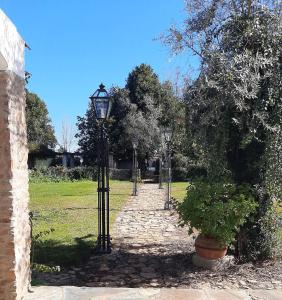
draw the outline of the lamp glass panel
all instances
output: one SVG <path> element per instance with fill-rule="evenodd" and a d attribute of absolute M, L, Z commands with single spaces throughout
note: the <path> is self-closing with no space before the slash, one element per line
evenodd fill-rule
<path fill-rule="evenodd" d="M 136 149 L 138 146 L 138 139 L 137 138 L 133 138 L 132 141 L 133 148 Z"/>
<path fill-rule="evenodd" d="M 95 102 L 95 106 L 96 114 L 98 119 L 103 119 L 107 118 L 108 108 L 109 104 L 108 99 L 96 99 Z"/>
<path fill-rule="evenodd" d="M 167 142 L 170 142 L 172 135 L 172 130 L 170 129 L 166 129 L 164 133 L 165 139 Z"/>
<path fill-rule="evenodd" d="M 107 118 L 108 118 L 110 114 L 112 106 L 112 98 L 108 98 L 108 103 Z"/>

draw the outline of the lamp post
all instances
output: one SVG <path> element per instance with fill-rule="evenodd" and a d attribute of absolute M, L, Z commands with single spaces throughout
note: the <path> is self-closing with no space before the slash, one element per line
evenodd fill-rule
<path fill-rule="evenodd" d="M 165 210 L 169 210 L 170 209 L 171 199 L 171 146 L 172 130 L 170 127 L 166 127 L 163 132 L 163 133 L 167 148 L 167 167 L 168 171 L 167 182 L 167 195 L 164 207 Z"/>
<path fill-rule="evenodd" d="M 162 171 L 162 149 L 160 149 L 159 152 L 159 189 L 162 189 L 163 187 L 162 182 L 163 184 Z"/>
<path fill-rule="evenodd" d="M 98 194 L 98 234 L 96 251 L 99 253 L 111 253 L 111 247 L 109 227 L 109 181 L 109 146 L 108 137 L 105 126 L 105 121 L 109 116 L 111 108 L 112 100 L 106 90 L 104 85 L 100 83 L 99 90 L 98 88 L 90 98 L 92 106 L 94 107 L 95 115 L 98 122 L 99 128 L 99 136 L 97 146 L 98 177 L 98 186 L 97 190 Z"/>
<path fill-rule="evenodd" d="M 133 191 L 132 195 L 135 196 L 137 196 L 137 181 L 138 177 L 137 172 L 137 153 L 138 141 L 136 137 L 135 136 L 132 140 L 133 152 L 133 162 L 132 166 L 133 184 Z"/>

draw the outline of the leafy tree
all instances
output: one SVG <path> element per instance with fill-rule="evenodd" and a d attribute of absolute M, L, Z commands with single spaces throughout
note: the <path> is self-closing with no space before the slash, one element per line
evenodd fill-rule
<path fill-rule="evenodd" d="M 130 91 L 126 89 L 120 89 L 116 88 L 111 90 L 111 94 L 113 99 L 113 106 L 110 120 L 109 121 L 109 133 L 111 144 L 111 149 L 116 159 L 132 159 L 132 141 L 133 137 L 137 138 L 139 142 L 138 152 L 139 164 L 144 170 L 145 166 L 144 163 L 145 159 L 151 156 L 157 147 L 159 134 L 158 125 L 158 119 L 157 110 L 153 103 L 152 97 L 146 96 L 144 98 L 144 102 L 146 102 L 146 113 L 137 108 L 137 105 L 131 102 L 129 95 Z"/>
<path fill-rule="evenodd" d="M 142 64 L 134 69 L 128 76 L 127 83 L 125 88 L 112 88 L 109 93 L 113 100 L 111 116 L 107 122 L 110 144 L 110 149 L 116 159 L 132 159 L 132 140 L 135 136 L 139 141 L 138 153 L 139 165 L 144 171 L 145 167 L 145 160 L 151 157 L 158 150 L 160 142 L 160 125 L 174 125 L 175 132 L 181 132 L 181 134 L 175 134 L 175 142 L 180 150 L 181 135 L 183 136 L 185 111 L 184 106 L 174 94 L 173 88 L 171 83 L 167 82 L 162 85 L 151 67 L 147 65 Z M 96 157 L 97 127 L 94 114 L 90 106 L 84 118 L 78 117 L 78 128 L 79 132 L 76 137 L 80 138 L 78 143 L 85 156 L 85 163 L 93 163 Z M 173 122 L 174 118 L 178 121 Z"/>
<path fill-rule="evenodd" d="M 201 59 L 200 74 L 196 81 L 188 88 L 186 97 L 187 107 L 187 123 L 190 135 L 194 143 L 200 146 L 202 156 L 208 170 L 210 178 L 215 181 L 234 181 L 237 185 L 248 184 L 253 187 L 253 194 L 259 206 L 256 213 L 243 228 L 238 238 L 238 249 L 240 253 L 256 258 L 268 257 L 272 255 L 275 227 L 274 223 L 269 222 L 269 213 L 273 206 L 273 202 L 282 199 L 281 188 L 281 180 L 282 170 L 281 161 L 282 151 L 281 138 L 282 128 L 281 51 L 281 17 L 279 9 L 272 1 L 264 1 L 264 7 L 259 2 L 218 0 L 211 1 L 197 0 L 187 2 L 187 7 L 190 13 L 183 30 L 172 28 L 165 41 L 176 52 L 188 47 Z"/>
<path fill-rule="evenodd" d="M 29 92 L 30 91 L 26 90 L 26 111 L 27 133 L 29 149 L 32 150 L 38 149 L 41 146 L 49 147 L 54 148 L 57 142 L 54 132 L 54 129 L 51 123 L 51 121 L 48 115 L 48 111 L 46 105 L 43 100 L 41 100 L 37 94 Z"/>
<path fill-rule="evenodd" d="M 147 100 L 152 99 L 154 104 L 158 104 L 162 98 L 160 98 L 161 86 L 158 77 L 153 71 L 150 65 L 142 64 L 137 66 L 133 71 L 129 73 L 127 80 L 126 87 L 129 91 L 129 96 L 132 103 L 137 105 L 137 109 L 142 111 L 142 112 L 146 113 L 149 108 L 147 106 Z"/>
<path fill-rule="evenodd" d="M 111 150 L 114 155 L 116 159 L 129 159 L 132 157 L 131 142 L 130 138 L 126 132 L 126 126 L 128 125 L 124 120 L 132 108 L 132 104 L 129 97 L 129 91 L 124 88 L 113 88 L 110 93 L 113 100 L 113 103 L 109 125 L 109 129 L 110 143 Z"/>
<path fill-rule="evenodd" d="M 104 124 L 106 127 L 109 135 L 110 149 L 116 159 L 131 159 L 132 154 L 130 137 L 126 134 L 126 128 L 127 124 L 123 121 L 131 110 L 132 106 L 128 94 L 128 90 L 115 87 L 108 91 L 113 102 L 110 117 Z M 78 144 L 84 156 L 84 163 L 92 165 L 96 163 L 98 137 L 99 133 L 99 127 L 95 115 L 93 106 L 90 103 L 88 109 L 84 117 L 77 117 L 78 121 L 77 123 L 78 131 L 75 138 L 78 138 Z"/>
<path fill-rule="evenodd" d="M 84 162 L 85 165 L 93 165 L 96 163 L 97 153 L 97 146 L 99 131 L 98 124 L 96 119 L 94 110 L 93 106 L 89 103 L 88 109 L 84 117 L 77 116 L 77 123 L 78 133 L 74 136 L 78 139 L 78 143 L 80 150 L 83 154 Z"/>
<path fill-rule="evenodd" d="M 145 163 L 145 159 L 148 159 L 154 155 L 158 149 L 160 141 L 160 133 L 158 125 L 158 111 L 155 107 L 152 100 L 149 96 L 146 100 L 147 110 L 146 114 L 142 112 L 133 104 L 132 108 L 130 112 L 123 121 L 126 127 L 126 133 L 128 137 L 132 140 L 133 136 L 137 138 L 139 143 L 138 148 L 138 157 L 139 165 L 142 171 L 145 171 L 146 168 Z"/>
<path fill-rule="evenodd" d="M 181 99 L 177 96 L 174 90 L 173 85 L 170 81 L 165 81 L 161 86 L 161 91 L 160 96 L 161 100 L 158 105 L 160 110 L 159 117 L 159 125 L 161 128 L 166 127 L 171 127 L 173 131 L 172 144 L 173 142 L 173 151 L 180 153 L 185 154 L 186 150 L 186 143 L 185 120 L 185 105 Z"/>
<path fill-rule="evenodd" d="M 130 137 L 136 136 L 139 140 L 138 155 L 140 168 L 145 170 L 145 160 L 151 157 L 159 147 L 160 141 L 160 132 L 159 128 L 160 108 L 162 87 L 157 75 L 154 72 L 151 66 L 145 64 L 141 64 L 135 68 L 132 72 L 129 73 L 126 83 L 126 87 L 129 92 L 129 97 L 132 104 L 131 110 L 124 122 L 127 124 L 126 129 L 127 135 Z"/>

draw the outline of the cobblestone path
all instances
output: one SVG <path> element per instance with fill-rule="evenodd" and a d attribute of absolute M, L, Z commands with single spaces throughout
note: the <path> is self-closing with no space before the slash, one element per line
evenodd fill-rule
<path fill-rule="evenodd" d="M 172 210 L 164 210 L 164 205 L 166 193 L 164 189 L 159 189 L 157 184 L 143 184 L 140 189 L 137 197 L 132 197 L 123 208 L 117 219 L 112 232 L 113 251 L 111 255 L 93 256 L 90 263 L 97 272 L 90 274 L 85 285 L 90 286 L 127 286 L 131 287 L 140 286 L 156 286 L 165 285 L 168 276 L 171 285 L 177 285 L 177 282 L 173 283 L 179 269 L 178 262 L 182 264 L 183 260 L 177 260 L 177 256 L 183 257 L 185 255 L 188 259 L 193 247 L 193 239 L 187 237 L 187 229 L 178 227 L 178 218 L 176 213 Z"/>
<path fill-rule="evenodd" d="M 282 274 L 281 261 L 272 262 L 259 265 L 247 264 L 230 266 L 230 268 L 213 272 L 195 267 L 192 263 L 192 255 L 194 251 L 194 238 L 187 235 L 187 228 L 178 228 L 178 219 L 175 210 L 164 211 L 165 189 L 159 189 L 157 184 L 145 184 L 140 187 L 139 196 L 131 197 L 120 213 L 111 232 L 113 247 L 112 253 L 103 255 L 93 255 L 87 263 L 77 268 L 73 268 L 57 274 L 43 274 L 38 278 L 50 285 L 70 285 L 94 287 L 151 287 L 206 288 L 232 289 L 236 288 L 247 289 L 267 289 L 282 288 Z"/>
<path fill-rule="evenodd" d="M 118 250 L 124 252 L 135 254 L 154 255 L 162 255 L 181 254 L 189 252 L 193 243 L 187 236 L 187 228 L 179 228 L 177 214 L 172 210 L 164 210 L 164 204 L 166 196 L 165 189 L 159 189 L 157 184 L 144 184 L 141 188 L 137 197 L 132 197 L 131 199 L 123 209 L 116 221 L 113 233 L 113 241 L 114 251 Z"/>

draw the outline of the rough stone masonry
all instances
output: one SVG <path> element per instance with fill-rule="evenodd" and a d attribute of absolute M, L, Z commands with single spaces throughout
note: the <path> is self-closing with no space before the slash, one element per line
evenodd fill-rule
<path fill-rule="evenodd" d="M 0 300 L 22 299 L 28 288 L 30 277 L 30 230 L 28 208 L 28 181 L 27 158 L 28 153 L 25 114 L 25 91 L 24 68 L 24 55 L 25 43 L 17 31 L 15 27 L 5 14 L 0 9 Z"/>

